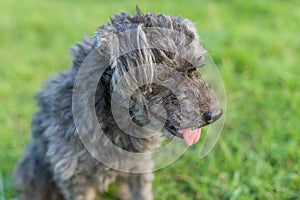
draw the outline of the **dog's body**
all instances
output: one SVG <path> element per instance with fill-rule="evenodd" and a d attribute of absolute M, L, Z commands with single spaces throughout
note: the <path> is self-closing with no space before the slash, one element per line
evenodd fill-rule
<path fill-rule="evenodd" d="M 211 90 L 201 79 L 196 70 L 200 65 L 205 52 L 199 45 L 199 40 L 194 27 L 191 22 L 180 17 L 173 17 L 151 13 L 144 15 L 139 12 L 137 16 L 131 17 L 124 13 L 115 17 L 110 24 L 101 26 L 93 38 L 88 38 L 71 49 L 73 57 L 73 66 L 67 71 L 62 73 L 47 83 L 44 91 L 37 95 L 40 109 L 33 118 L 33 139 L 27 150 L 27 152 L 16 167 L 15 174 L 16 181 L 22 192 L 20 198 L 26 200 L 54 200 L 58 199 L 77 200 L 94 200 L 96 191 L 105 191 L 110 184 L 118 178 L 123 180 L 121 195 L 124 199 L 152 199 L 151 183 L 154 177 L 150 169 L 148 173 L 131 173 L 121 172 L 110 167 L 114 163 L 118 163 L 120 158 L 103 151 L 107 164 L 100 162 L 89 152 L 76 131 L 77 129 L 72 108 L 75 80 L 84 83 L 88 81 L 98 83 L 94 99 L 94 104 L 98 121 L 105 135 L 111 143 L 127 151 L 137 153 L 151 152 L 161 144 L 161 135 L 142 138 L 126 134 L 115 122 L 111 109 L 111 102 L 112 88 L 118 79 L 132 68 L 142 65 L 148 65 L 147 78 L 152 80 L 156 75 L 162 82 L 166 81 L 174 75 L 162 76 L 166 71 L 161 71 L 153 67 L 153 63 L 160 64 L 175 70 L 187 79 L 187 83 L 191 84 L 190 88 L 184 87 L 184 91 L 180 92 L 181 97 L 174 96 L 170 91 L 156 84 L 147 84 L 134 92 L 130 100 L 129 111 L 133 121 L 140 126 L 147 124 L 149 119 L 144 115 L 153 104 L 163 105 L 167 111 L 167 119 L 164 131 L 184 138 L 189 145 L 198 141 L 199 138 L 188 139 L 186 132 L 196 135 L 189 127 L 201 127 L 214 121 L 221 115 L 216 97 Z M 96 56 L 87 56 L 98 52 L 101 56 L 98 68 L 107 67 L 100 64 L 102 58 L 108 66 L 100 79 L 96 80 L 88 72 L 76 80 L 80 66 L 87 60 L 97 60 Z M 180 114 L 179 101 L 189 98 L 189 89 L 193 92 L 199 109 L 186 108 L 186 114 Z M 153 162 L 150 158 L 133 164 L 131 160 L 125 162 L 137 168 L 151 169 Z M 124 47 L 136 42 L 140 48 L 121 53 L 122 42 Z M 102 142 L 93 133 L 86 131 L 85 135 L 95 142 Z M 133 31 L 125 41 L 119 35 L 129 30 Z M 177 31 L 178 35 L 171 33 L 167 36 L 163 34 L 163 29 Z M 181 126 L 177 125 L 180 117 L 185 118 L 186 123 Z M 80 121 L 88 119 L 83 112 Z M 188 123 L 196 119 L 196 124 Z M 146 28 L 159 28 L 156 30 L 151 30 Z M 180 82 L 176 87 L 180 87 Z M 85 94 L 81 94 L 83 99 Z"/>

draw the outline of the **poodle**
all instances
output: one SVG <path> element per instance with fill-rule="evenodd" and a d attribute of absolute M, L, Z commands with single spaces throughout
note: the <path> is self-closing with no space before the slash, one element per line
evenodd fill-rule
<path fill-rule="evenodd" d="M 207 54 L 205 50 L 201 45 L 196 29 L 192 22 L 180 16 L 170 16 L 162 14 L 148 13 L 144 14 L 137 8 L 137 15 L 131 16 L 123 12 L 111 18 L 111 22 L 100 26 L 93 37 L 86 36 L 83 41 L 78 43 L 70 48 L 73 61 L 71 68 L 54 77 L 45 84 L 43 91 L 36 95 L 39 108 L 32 121 L 32 140 L 28 146 L 26 152 L 15 168 L 14 175 L 15 181 L 20 191 L 19 199 L 26 200 L 94 200 L 97 192 L 105 192 L 110 184 L 116 180 L 121 180 L 119 195 L 120 199 L 147 200 L 153 199 L 152 182 L 154 178 L 152 170 L 155 165 L 152 152 L 161 147 L 164 138 L 179 141 L 187 147 L 199 142 L 202 127 L 216 121 L 222 114 L 218 98 L 209 85 L 205 83 L 198 69 L 204 65 L 204 60 Z"/>

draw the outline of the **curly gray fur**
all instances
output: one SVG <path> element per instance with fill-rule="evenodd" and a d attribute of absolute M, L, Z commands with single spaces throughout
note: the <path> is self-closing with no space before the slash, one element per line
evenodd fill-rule
<path fill-rule="evenodd" d="M 139 11 L 136 16 L 130 16 L 125 13 L 118 15 L 111 19 L 111 23 L 101 26 L 93 38 L 86 37 L 83 41 L 70 48 L 73 59 L 73 64 L 71 68 L 55 77 L 46 83 L 44 91 L 37 94 L 39 110 L 35 115 L 32 122 L 33 136 L 25 154 L 16 167 L 14 177 L 21 192 L 20 199 L 27 200 L 56 200 L 60 199 L 73 200 L 94 199 L 96 191 L 104 192 L 110 184 L 118 178 L 123 180 L 121 195 L 124 199 L 142 199 L 149 200 L 153 198 L 151 183 L 153 179 L 153 173 L 132 174 L 117 171 L 102 164 L 89 153 L 78 136 L 76 132 L 72 110 L 72 97 L 76 75 L 81 65 L 89 55 L 91 62 L 97 60 L 97 54 L 105 57 L 104 62 L 108 65 L 99 82 L 87 73 L 85 77 L 80 81 L 84 84 L 97 81 L 97 88 L 95 98 L 95 104 L 98 120 L 106 135 L 113 143 L 121 148 L 131 152 L 147 152 L 159 147 L 161 140 L 160 135 L 144 138 L 134 137 L 123 132 L 115 123 L 111 111 L 111 97 L 112 89 L 124 74 L 139 65 L 147 65 L 142 72 L 143 76 L 127 78 L 120 90 L 135 88 L 132 84 L 138 82 L 140 78 L 150 82 L 156 77 L 169 72 L 153 67 L 154 64 L 159 64 L 173 68 L 187 79 L 191 87 L 184 87 L 184 91 L 180 91 L 179 97 L 175 97 L 165 88 L 149 84 L 132 93 L 129 108 L 134 122 L 140 125 L 146 124 L 149 120 L 144 110 L 154 104 L 164 105 L 167 109 L 170 120 L 177 121 L 183 118 L 192 123 L 182 125 L 188 127 L 192 125 L 200 127 L 211 123 L 204 120 L 204 114 L 210 110 L 218 108 L 217 98 L 201 78 L 196 69 L 201 66 L 205 51 L 199 44 L 199 39 L 194 26 L 190 21 L 181 17 L 175 17 L 151 13 L 143 14 Z M 178 109 L 178 101 L 188 99 L 189 89 L 194 91 L 200 110 L 194 110 L 187 108 L 187 113 L 181 113 Z M 134 163 L 136 166 L 148 168 L 153 167 L 153 161 L 149 159 L 145 161 Z M 95 133 L 87 131 L 86 135 L 92 140 L 97 141 Z M 117 159 L 114 155 L 109 155 L 108 160 L 112 162 Z M 125 39 L 119 38 L 122 33 Z M 129 53 L 128 49 L 136 49 Z M 81 96 L 85 98 L 86 93 Z M 167 31 L 158 31 L 162 29 Z"/>

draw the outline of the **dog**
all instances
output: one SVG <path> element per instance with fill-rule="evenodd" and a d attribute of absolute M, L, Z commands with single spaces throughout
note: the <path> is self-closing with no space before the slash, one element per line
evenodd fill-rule
<path fill-rule="evenodd" d="M 21 193 L 18 199 L 27 200 L 93 200 L 97 191 L 104 192 L 112 182 L 118 179 L 122 180 L 119 196 L 124 199 L 147 200 L 153 199 L 152 188 L 153 175 L 152 170 L 154 165 L 152 157 L 147 155 L 161 146 L 163 136 L 170 136 L 186 143 L 187 147 L 199 142 L 202 127 L 216 121 L 222 114 L 218 98 L 209 85 L 202 79 L 198 69 L 203 66 L 203 61 L 206 55 L 206 51 L 200 44 L 199 37 L 192 22 L 184 18 L 152 13 L 144 14 L 137 8 L 137 15 L 131 16 L 123 12 L 111 18 L 111 22 L 100 26 L 93 37 L 85 37 L 84 41 L 71 47 L 71 54 L 73 58 L 72 67 L 53 78 L 45 84 L 44 90 L 36 95 L 38 102 L 39 110 L 34 116 L 32 122 L 32 140 L 23 156 L 15 168 L 14 173 L 15 181 Z"/>

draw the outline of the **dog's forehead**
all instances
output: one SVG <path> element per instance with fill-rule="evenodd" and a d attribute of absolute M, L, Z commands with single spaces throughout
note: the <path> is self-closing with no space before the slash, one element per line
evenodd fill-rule
<path fill-rule="evenodd" d="M 138 11 L 137 15 L 131 16 L 122 11 L 122 13 L 111 18 L 111 23 L 101 26 L 96 33 L 96 43 L 100 44 L 102 42 L 108 39 L 109 35 L 115 34 L 117 37 L 112 39 L 117 39 L 126 43 L 131 42 L 135 42 L 141 38 L 140 33 L 145 34 L 146 41 L 150 47 L 172 52 L 176 53 L 186 58 L 192 62 L 197 63 L 197 60 L 206 52 L 200 45 L 200 40 L 194 24 L 189 20 L 180 16 L 172 16 L 168 15 L 151 13 L 143 14 Z M 136 32 L 139 28 L 142 32 Z M 196 59 L 192 59 L 191 57 L 196 57 Z M 122 37 L 125 35 L 130 37 Z"/>

